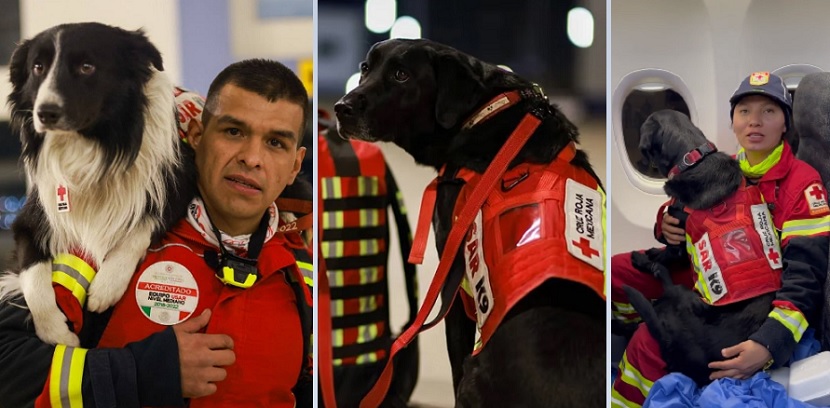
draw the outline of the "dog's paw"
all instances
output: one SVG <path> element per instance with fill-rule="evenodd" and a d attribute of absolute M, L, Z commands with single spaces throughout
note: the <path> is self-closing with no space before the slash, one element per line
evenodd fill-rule
<path fill-rule="evenodd" d="M 631 255 L 632 266 L 636 269 L 644 273 L 651 273 L 651 267 L 654 262 L 650 257 L 648 253 L 637 251 L 633 251 Z"/>
<path fill-rule="evenodd" d="M 78 336 L 69 330 L 65 317 L 62 313 L 57 313 L 45 319 L 35 319 L 35 327 L 37 336 L 43 341 L 50 344 L 64 344 L 68 346 L 77 347 L 81 345 Z"/>
<path fill-rule="evenodd" d="M 129 276 L 125 279 L 116 277 L 117 273 L 105 273 L 103 274 L 99 272 L 90 284 L 86 304 L 86 309 L 100 314 L 116 304 L 122 297 L 129 283 Z"/>

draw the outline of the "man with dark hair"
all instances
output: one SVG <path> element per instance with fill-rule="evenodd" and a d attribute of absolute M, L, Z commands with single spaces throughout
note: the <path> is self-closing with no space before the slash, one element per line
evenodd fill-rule
<path fill-rule="evenodd" d="M 312 402 L 310 344 L 310 255 L 298 232 L 296 215 L 286 211 L 278 197 L 294 182 L 306 151 L 300 145 L 309 111 L 307 95 L 298 78 L 284 65 L 264 59 L 238 62 L 223 70 L 211 85 L 201 122 L 192 119 L 187 127 L 187 141 L 195 150 L 199 195 L 192 199 L 187 216 L 172 228 L 159 244 L 151 246 L 120 302 L 102 315 L 85 311 L 68 323 L 80 336 L 82 347 L 52 346 L 38 340 L 25 310 L 14 306 L 23 299 L 1 305 L 0 314 L 0 404 L 7 406 L 65 407 L 88 406 L 144 407 L 151 406 L 223 407 L 228 406 L 310 407 Z M 78 306 L 59 304 L 63 309 Z"/>

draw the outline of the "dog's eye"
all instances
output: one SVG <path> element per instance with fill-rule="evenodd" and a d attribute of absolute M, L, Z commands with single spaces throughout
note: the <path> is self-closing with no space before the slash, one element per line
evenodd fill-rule
<path fill-rule="evenodd" d="M 368 72 L 369 68 L 368 64 L 364 62 L 362 62 L 359 67 L 360 71 L 361 74 L 364 75 Z"/>
<path fill-rule="evenodd" d="M 394 75 L 394 79 L 399 82 L 404 82 L 408 80 L 409 78 L 409 74 L 402 70 L 398 69 L 395 73 Z"/>
<path fill-rule="evenodd" d="M 36 62 L 33 64 L 32 73 L 37 76 L 38 76 L 42 75 L 44 71 L 44 67 L 42 63 Z"/>
<path fill-rule="evenodd" d="M 79 73 L 83 75 L 90 75 L 94 73 L 96 69 L 97 68 L 93 65 L 88 63 L 83 63 L 79 68 Z"/>

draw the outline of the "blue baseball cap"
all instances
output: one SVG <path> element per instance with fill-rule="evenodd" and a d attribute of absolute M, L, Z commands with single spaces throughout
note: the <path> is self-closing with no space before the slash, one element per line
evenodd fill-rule
<path fill-rule="evenodd" d="M 776 75 L 766 72 L 754 72 L 742 81 L 730 99 L 731 108 L 730 113 L 730 119 L 732 119 L 736 104 L 744 97 L 750 95 L 757 94 L 766 96 L 772 99 L 780 105 L 784 111 L 787 129 L 790 129 L 790 119 L 792 115 L 792 100 L 783 79 Z"/>

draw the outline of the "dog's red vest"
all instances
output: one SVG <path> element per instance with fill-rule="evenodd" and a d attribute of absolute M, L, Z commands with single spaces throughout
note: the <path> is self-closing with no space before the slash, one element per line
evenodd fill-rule
<path fill-rule="evenodd" d="M 777 235 L 769 211 L 757 186 L 747 185 L 745 180 L 736 192 L 723 202 L 709 209 L 703 210 L 686 209 L 689 215 L 686 221 L 687 251 L 693 262 L 695 288 L 707 303 L 718 305 L 729 304 L 778 290 L 781 286 L 782 256 Z"/>
<path fill-rule="evenodd" d="M 588 286 L 604 299 L 604 194 L 595 179 L 586 170 L 570 164 L 576 150 L 572 143 L 551 164 L 521 164 L 504 173 L 500 186 L 493 190 L 471 226 L 463 243 L 466 271 L 465 291 L 469 296 L 462 296 L 468 316 L 476 320 L 481 334 L 481 349 L 487 342 L 504 317 L 517 302 L 548 279 L 554 278 L 571 280 Z M 463 168 L 456 176 L 466 181 L 454 208 L 454 218 L 459 212 L 482 175 Z"/>

